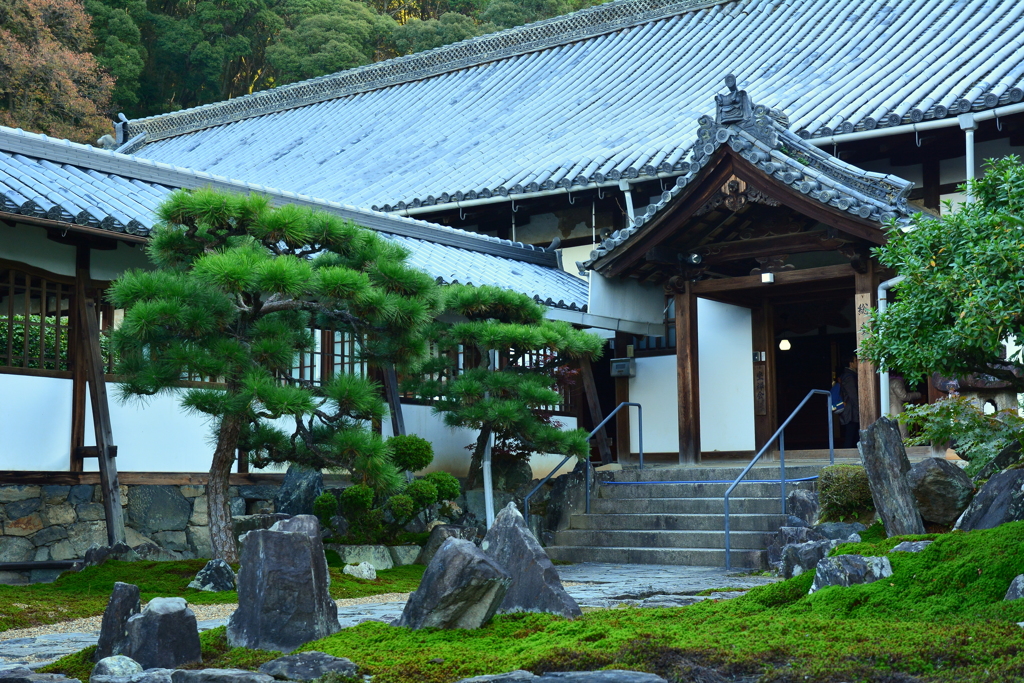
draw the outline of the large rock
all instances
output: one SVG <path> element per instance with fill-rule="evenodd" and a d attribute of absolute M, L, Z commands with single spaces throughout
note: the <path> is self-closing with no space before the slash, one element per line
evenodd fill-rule
<path fill-rule="evenodd" d="M 278 522 L 275 529 L 249 531 L 244 538 L 241 568 L 237 579 L 239 607 L 230 617 L 228 625 L 228 641 L 231 646 L 290 652 L 304 643 L 331 635 L 340 629 L 337 616 L 337 607 L 329 593 L 330 579 L 318 527 L 310 533 L 317 521 L 314 516 L 302 516 Z"/>
<path fill-rule="evenodd" d="M 856 584 L 864 584 L 873 582 L 892 575 L 891 563 L 887 557 L 868 557 L 856 555 L 838 555 L 840 556 L 823 558 L 817 565 L 815 577 L 809 593 L 813 593 L 825 587 L 832 586 L 839 586 L 846 587 Z"/>
<path fill-rule="evenodd" d="M 228 563 L 221 559 L 215 559 L 209 561 L 197 574 L 188 587 L 197 590 L 211 592 L 231 591 L 235 589 L 236 583 L 236 576 Z"/>
<path fill-rule="evenodd" d="M 496 517 L 492 526 L 481 543 L 481 550 L 496 561 L 511 575 L 512 581 L 499 608 L 499 612 L 547 612 L 573 618 L 583 615 L 577 603 L 564 589 L 557 571 L 550 559 L 531 532 L 527 529 L 525 521 L 514 503 L 509 503 Z"/>
<path fill-rule="evenodd" d="M 617 683 L 666 683 L 665 679 L 654 674 L 623 670 L 609 670 L 585 672 L 547 672 L 540 676 L 522 670 L 518 670 L 502 674 L 478 676 L 462 679 L 457 683 Z M 706 674 L 698 678 L 687 678 L 684 680 L 712 683 L 726 680 L 720 676 L 712 674 L 706 668 L 702 673 Z"/>
<path fill-rule="evenodd" d="M 128 649 L 125 654 L 139 663 L 144 669 L 157 668 L 172 668 L 201 661 L 201 649 L 195 616 L 184 599 L 176 598 L 156 598 L 150 601 L 142 612 L 129 618 L 127 623 Z"/>
<path fill-rule="evenodd" d="M 825 540 L 824 536 L 812 528 L 787 526 L 780 528 L 778 533 L 773 536 L 767 547 L 768 560 L 770 564 L 776 564 L 782 561 L 783 552 L 786 546 L 802 544 L 811 541 L 818 541 Z"/>
<path fill-rule="evenodd" d="M 1004 597 L 1004 600 L 1018 600 L 1024 597 L 1024 573 L 1015 577 L 1011 583 Z"/>
<path fill-rule="evenodd" d="M 23 562 L 32 560 L 35 554 L 35 546 L 33 542 L 25 538 L 10 536 L 0 536 L 0 562 Z"/>
<path fill-rule="evenodd" d="M 399 546 L 389 546 L 388 550 L 394 566 L 403 566 L 415 564 L 422 547 L 415 545 L 401 545 Z"/>
<path fill-rule="evenodd" d="M 907 476 L 908 482 L 923 520 L 944 525 L 953 524 L 969 503 L 974 491 L 974 486 L 971 480 L 962 470 L 945 459 L 935 458 L 926 458 L 912 466 Z"/>
<path fill-rule="evenodd" d="M 347 658 L 334 657 L 318 651 L 310 651 L 284 656 L 266 663 L 259 667 L 259 672 L 269 675 L 278 680 L 301 681 L 312 681 L 330 673 L 343 677 L 355 677 L 357 672 L 357 666 Z"/>
<path fill-rule="evenodd" d="M 988 463 L 980 469 L 974 477 L 974 481 L 986 481 L 994 475 L 1020 460 L 1021 456 L 1021 444 L 1015 441 L 1005 448 Z"/>
<path fill-rule="evenodd" d="M 934 542 L 930 540 L 925 540 L 923 541 L 905 541 L 901 542 L 892 548 L 889 552 L 902 552 L 917 553 L 922 551 Z"/>
<path fill-rule="evenodd" d="M 364 580 L 376 580 L 377 576 L 373 565 L 366 562 L 361 563 L 346 565 L 343 570 L 343 573 Z"/>
<path fill-rule="evenodd" d="M 288 468 L 283 482 L 274 499 L 274 512 L 292 515 L 309 515 L 313 513 L 313 504 L 315 500 L 323 491 L 323 478 L 321 472 L 296 465 L 292 465 Z"/>
<path fill-rule="evenodd" d="M 265 674 L 246 670 L 234 669 L 198 669 L 196 670 L 176 670 L 171 673 L 171 683 L 275 683 L 275 679 Z"/>
<path fill-rule="evenodd" d="M 980 489 L 956 523 L 954 528 L 965 531 L 993 528 L 1007 522 L 1024 520 L 1024 468 L 1005 471 L 995 475 Z"/>
<path fill-rule="evenodd" d="M 138 586 L 120 582 L 115 582 L 112 593 L 109 599 L 102 618 L 99 638 L 94 656 L 94 661 L 98 662 L 104 659 L 125 654 L 129 649 L 129 643 L 127 625 L 130 618 L 141 613 L 140 590 Z"/>
<path fill-rule="evenodd" d="M 919 534 L 925 534 L 923 522 L 906 477 L 910 466 L 897 423 L 886 417 L 882 417 L 860 433 L 858 448 L 861 460 L 867 474 L 875 508 L 882 519 L 887 536 Z"/>
<path fill-rule="evenodd" d="M 852 536 L 857 535 L 866 530 L 865 525 L 855 522 L 851 523 L 835 522 L 829 522 L 820 524 L 814 527 L 814 530 L 826 539 L 844 542 L 848 542 Z M 859 542 L 859 538 L 858 540 L 853 542 Z"/>
<path fill-rule="evenodd" d="M 394 565 L 392 557 L 387 546 L 381 545 L 360 545 L 328 544 L 324 547 L 334 551 L 344 564 L 356 564 L 367 563 L 371 565 L 377 570 L 391 569 Z"/>
<path fill-rule="evenodd" d="M 787 579 L 800 575 L 815 568 L 822 559 L 837 545 L 837 541 L 829 540 L 809 541 L 804 543 L 785 546 L 782 553 L 782 575 Z"/>
<path fill-rule="evenodd" d="M 419 587 L 410 597 L 396 625 L 416 629 L 430 627 L 449 629 L 469 629 L 478 628 L 486 624 L 497 611 L 511 582 L 511 578 L 504 568 L 469 541 L 450 537 L 442 544 L 427 567 Z"/>
<path fill-rule="evenodd" d="M 167 485 L 135 486 L 127 507 L 127 522 L 140 532 L 148 536 L 160 531 L 184 531 L 192 513 L 192 507 L 189 501 L 181 492 L 180 487 Z"/>
<path fill-rule="evenodd" d="M 429 565 L 435 554 L 444 542 L 451 537 L 469 541 L 474 541 L 477 535 L 477 528 L 468 526 L 438 525 L 431 530 L 428 540 L 421 550 L 415 562 L 416 564 Z"/>
<path fill-rule="evenodd" d="M 239 541 L 239 556 L 243 551 L 243 538 L 247 532 L 259 529 L 269 529 L 277 522 L 288 518 L 288 515 L 278 514 L 269 514 L 237 515 L 232 517 L 232 526 L 234 535 Z M 242 501 L 244 510 L 244 500 L 238 499 Z"/>
<path fill-rule="evenodd" d="M 99 676 L 108 677 L 128 677 L 142 673 L 143 669 L 141 665 L 132 658 L 121 655 L 115 655 L 98 659 L 96 664 L 93 668 L 90 678 L 90 681 Z"/>

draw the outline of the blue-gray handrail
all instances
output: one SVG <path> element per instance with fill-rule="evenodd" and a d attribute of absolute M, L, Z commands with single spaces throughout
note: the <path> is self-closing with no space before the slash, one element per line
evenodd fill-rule
<path fill-rule="evenodd" d="M 639 468 L 643 470 L 643 449 L 642 408 L 641 404 L 633 402 L 622 402 L 597 425 L 588 435 L 586 439 L 588 441 L 592 438 L 624 407 L 634 406 L 638 408 L 639 462 Z M 540 481 L 524 498 L 524 518 L 529 529 L 529 503 L 532 496 L 567 462 L 575 456 L 568 455 Z M 590 496 L 591 464 L 588 456 L 585 461 L 586 465 L 585 472 L 585 513 L 590 514 Z M 618 435 L 618 438 L 630 438 L 626 435 Z"/>
<path fill-rule="evenodd" d="M 725 542 L 725 563 L 726 569 L 731 569 L 730 518 L 729 498 L 734 489 L 748 473 L 760 458 L 777 439 L 779 443 L 780 463 L 781 507 L 782 514 L 786 514 L 786 491 L 784 430 L 813 395 L 823 395 L 830 398 L 831 392 L 824 390 L 811 390 L 772 436 L 758 452 L 738 477 L 733 482 L 724 494 Z M 827 404 L 828 422 L 829 457 L 830 465 L 834 463 L 834 444 L 832 408 L 830 399 Z"/>

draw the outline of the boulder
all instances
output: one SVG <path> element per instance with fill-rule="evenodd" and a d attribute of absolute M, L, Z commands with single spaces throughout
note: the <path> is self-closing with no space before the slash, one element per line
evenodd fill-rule
<path fill-rule="evenodd" d="M 311 516 L 301 516 L 274 524 L 277 529 L 260 529 L 248 532 L 244 537 L 241 567 L 237 580 L 239 607 L 230 617 L 227 632 L 230 646 L 290 652 L 304 643 L 331 635 L 339 630 L 336 605 L 329 593 L 330 578 L 316 518 Z"/>
<path fill-rule="evenodd" d="M 1008 601 L 1021 599 L 1024 595 L 1024 573 L 1015 577 L 1011 583 L 1003 599 Z"/>
<path fill-rule="evenodd" d="M 225 560 L 215 559 L 209 561 L 197 574 L 188 587 L 197 590 L 211 592 L 231 591 L 235 589 L 236 583 L 235 573 Z"/>
<path fill-rule="evenodd" d="M 773 536 L 767 547 L 768 560 L 770 564 L 776 564 L 782 561 L 783 552 L 786 546 L 802 544 L 811 541 L 818 541 L 825 540 L 825 536 L 814 529 L 804 526 L 786 526 L 780 528 L 778 533 Z"/>
<path fill-rule="evenodd" d="M 276 514 L 233 515 L 232 518 L 232 524 L 233 532 L 239 541 L 239 555 L 243 553 L 242 539 L 247 532 L 259 529 L 268 529 L 283 519 L 287 519 L 288 515 Z M 242 503 L 243 513 L 244 511 L 244 499 L 239 499 Z"/>
<path fill-rule="evenodd" d="M 867 475 L 874 505 L 883 522 L 887 536 L 921 534 L 925 533 L 923 522 L 906 477 L 911 468 L 904 447 L 897 423 L 890 418 L 882 417 L 861 432 L 858 450 Z"/>
<path fill-rule="evenodd" d="M 35 554 L 35 546 L 33 542 L 25 538 L 10 536 L 0 536 L 0 562 L 20 562 L 31 561 Z"/>
<path fill-rule="evenodd" d="M 236 669 L 199 669 L 197 670 L 174 670 L 171 675 L 171 683 L 274 683 L 275 679 L 268 675 L 252 671 Z"/>
<path fill-rule="evenodd" d="M 834 540 L 821 540 L 789 545 L 785 546 L 782 553 L 782 573 L 785 579 L 789 579 L 816 568 L 817 564 L 838 544 Z"/>
<path fill-rule="evenodd" d="M 497 611 L 511 582 L 511 577 L 496 561 L 486 555 L 474 544 L 463 539 L 449 538 L 439 548 L 425 571 L 419 587 L 410 597 L 396 625 L 416 629 L 430 627 L 448 629 L 467 629 L 478 628 L 486 624 Z"/>
<path fill-rule="evenodd" d="M 814 530 L 825 538 L 842 542 L 847 542 L 850 537 L 861 533 L 866 530 L 865 525 L 858 523 L 829 522 L 815 526 Z M 859 542 L 859 537 L 856 542 Z"/>
<path fill-rule="evenodd" d="M 320 471 L 292 464 L 288 469 L 283 482 L 273 499 L 275 512 L 291 515 L 312 515 L 314 501 L 323 491 L 323 478 Z"/>
<path fill-rule="evenodd" d="M 1016 441 L 1005 448 L 988 463 L 980 469 L 974 477 L 974 481 L 986 481 L 997 473 L 1002 471 L 1011 465 L 1017 462 L 1021 457 L 1021 445 Z"/>
<path fill-rule="evenodd" d="M 964 531 L 993 528 L 1007 522 L 1024 520 L 1024 469 L 1012 469 L 996 474 L 980 489 L 956 523 L 954 528 Z"/>
<path fill-rule="evenodd" d="M 122 655 L 115 655 L 99 659 L 93 668 L 90 679 L 97 676 L 114 677 L 129 677 L 143 672 L 143 667 L 135 660 Z"/>
<path fill-rule="evenodd" d="M 787 515 L 785 526 L 792 527 L 809 527 L 814 526 L 806 521 L 804 519 L 790 514 L 791 515 Z"/>
<path fill-rule="evenodd" d="M 433 528 L 427 541 L 420 552 L 415 562 L 416 564 L 429 565 L 437 551 L 448 538 L 456 538 L 469 541 L 475 541 L 477 534 L 477 528 L 468 526 L 438 525 Z"/>
<path fill-rule="evenodd" d="M 889 552 L 906 552 L 915 553 L 920 552 L 934 541 L 926 540 L 924 541 L 905 541 L 898 544 L 892 548 Z"/>
<path fill-rule="evenodd" d="M 481 543 L 480 549 L 505 569 L 513 579 L 499 607 L 499 612 L 547 612 L 573 618 L 583 615 L 577 603 L 564 589 L 557 571 L 550 559 L 528 528 L 515 503 L 510 503 L 498 513 L 492 526 Z"/>
<path fill-rule="evenodd" d="M 457 683 L 618 683 L 666 683 L 665 679 L 654 674 L 623 670 L 609 670 L 586 672 L 546 672 L 539 676 L 522 670 L 518 670 L 502 674 L 478 676 L 462 679 Z M 702 676 L 686 680 L 714 683 L 726 680 L 703 667 L 692 667 L 701 670 Z"/>
<path fill-rule="evenodd" d="M 393 568 L 394 564 L 391 555 L 387 546 L 379 545 L 358 545 L 328 544 L 324 547 L 336 553 L 344 564 L 354 564 L 367 563 L 371 565 L 378 571 Z"/>
<path fill-rule="evenodd" d="M 150 601 L 141 613 L 131 616 L 127 621 L 128 648 L 125 654 L 139 663 L 144 669 L 157 668 L 174 668 L 182 665 L 201 661 L 201 649 L 195 616 L 184 599 L 176 598 L 156 598 Z"/>
<path fill-rule="evenodd" d="M 819 506 L 818 495 L 816 492 L 802 489 L 796 489 L 790 493 L 787 499 L 787 510 L 789 514 L 801 519 L 808 525 L 813 526 L 818 522 Z"/>
<path fill-rule="evenodd" d="M 402 545 L 400 546 L 389 546 L 388 550 L 391 556 L 394 567 L 415 564 L 422 547 L 415 545 Z"/>
<path fill-rule="evenodd" d="M 38 673 L 26 667 L 17 667 L 0 670 L 0 683 L 81 683 L 79 679 L 69 678 L 59 674 L 44 674 Z"/>
<path fill-rule="evenodd" d="M 310 651 L 284 656 L 266 663 L 259 667 L 259 672 L 271 676 L 275 679 L 294 681 L 312 681 L 330 673 L 343 677 L 355 677 L 357 672 L 357 666 L 347 658 L 340 658 L 316 651 Z"/>
<path fill-rule="evenodd" d="M 373 565 L 366 562 L 361 563 L 346 565 L 343 570 L 344 574 L 352 576 L 356 578 L 367 580 L 376 580 L 377 576 Z"/>
<path fill-rule="evenodd" d="M 966 508 L 974 492 L 974 486 L 971 480 L 962 470 L 945 459 L 935 458 L 926 458 L 912 466 L 907 478 L 922 518 L 926 521 L 944 525 L 952 525 Z"/>
<path fill-rule="evenodd" d="M 145 535 L 152 536 L 153 532 L 184 530 L 192 513 L 192 505 L 177 486 L 165 485 L 135 486 L 127 507 L 127 523 Z"/>
<path fill-rule="evenodd" d="M 140 596 L 140 590 L 138 586 L 120 582 L 115 582 L 112 593 L 102 617 L 99 637 L 96 650 L 93 658 L 96 662 L 121 655 L 129 650 L 127 623 L 131 617 L 141 613 Z"/>
<path fill-rule="evenodd" d="M 868 557 L 856 555 L 838 555 L 840 556 L 823 558 L 817 565 L 814 581 L 809 593 L 813 593 L 825 587 L 834 586 L 847 587 L 856 584 L 864 584 L 873 582 L 892 575 L 892 568 L 888 557 Z"/>

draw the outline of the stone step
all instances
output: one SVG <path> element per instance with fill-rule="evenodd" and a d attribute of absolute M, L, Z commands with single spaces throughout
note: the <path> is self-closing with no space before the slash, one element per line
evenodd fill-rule
<path fill-rule="evenodd" d="M 722 483 L 676 484 L 637 484 L 625 483 L 621 484 L 600 485 L 597 489 L 597 496 L 601 498 L 703 498 L 722 497 L 730 485 Z M 741 482 L 734 490 L 732 495 L 736 497 L 757 498 L 773 498 L 780 499 L 781 491 L 781 484 L 765 484 Z M 799 482 L 795 483 L 787 483 L 787 494 L 797 488 L 812 489 L 815 482 Z"/>
<path fill-rule="evenodd" d="M 551 560 L 571 563 L 596 562 L 620 564 L 654 564 L 720 567 L 725 566 L 725 551 L 721 549 L 695 548 L 652 548 L 618 547 L 562 546 L 550 546 L 545 549 Z M 731 554 L 732 568 L 761 570 L 767 568 L 767 553 L 762 550 L 752 550 L 732 549 Z"/>
<path fill-rule="evenodd" d="M 569 529 L 555 532 L 553 545 L 566 546 L 624 547 L 643 548 L 725 548 L 725 534 L 723 530 L 701 531 L 702 530 L 672 531 Z M 732 547 L 738 549 L 766 549 L 768 540 L 768 532 L 760 531 L 734 531 L 730 534 Z"/>
<path fill-rule="evenodd" d="M 689 498 L 602 498 L 592 497 L 591 502 L 591 511 L 595 514 L 697 514 L 720 515 L 724 514 L 724 505 L 722 497 L 708 498 L 693 497 Z M 730 497 L 730 514 L 780 514 L 781 501 L 777 493 L 770 498 Z"/>
<path fill-rule="evenodd" d="M 676 531 L 724 531 L 724 514 L 621 514 L 573 514 L 570 518 L 570 528 L 580 530 L 632 530 L 655 531 L 661 530 Z M 774 532 L 784 525 L 786 517 L 780 514 L 734 514 L 730 513 L 730 528 L 734 531 L 749 531 Z"/>
<path fill-rule="evenodd" d="M 649 467 L 642 470 L 634 468 L 598 474 L 607 480 L 624 482 L 631 481 L 734 481 L 742 472 L 742 468 L 732 467 L 691 467 L 687 468 L 665 467 Z M 746 479 L 757 480 L 777 480 L 781 474 L 777 463 L 773 465 L 755 467 L 748 474 Z M 795 465 L 786 467 L 786 479 L 791 479 L 817 476 L 822 468 L 820 465 Z"/>

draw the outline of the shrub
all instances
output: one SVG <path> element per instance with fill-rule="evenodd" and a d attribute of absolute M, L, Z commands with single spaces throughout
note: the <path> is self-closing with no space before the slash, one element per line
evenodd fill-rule
<path fill-rule="evenodd" d="M 411 496 L 404 494 L 398 494 L 390 497 L 387 503 L 387 507 L 397 525 L 403 526 L 417 513 L 417 504 Z"/>
<path fill-rule="evenodd" d="M 313 509 L 314 514 L 319 520 L 322 527 L 328 529 L 333 529 L 333 524 L 332 520 L 337 513 L 339 508 L 339 502 L 336 496 L 329 491 L 324 491 L 321 495 L 316 498 L 314 502 Z"/>
<path fill-rule="evenodd" d="M 356 484 L 343 490 L 341 495 L 340 506 L 346 517 L 356 517 L 369 510 L 373 506 L 374 496 L 373 489 L 364 484 Z"/>
<path fill-rule="evenodd" d="M 392 461 L 399 470 L 406 470 L 412 472 L 419 472 L 431 464 L 434 455 L 431 442 L 416 435 L 397 435 L 388 439 L 386 444 L 390 451 Z"/>
<path fill-rule="evenodd" d="M 818 478 L 819 492 L 819 500 L 822 521 L 842 521 L 846 519 L 856 519 L 875 510 L 866 472 L 863 467 L 854 465 L 833 465 L 822 470 Z"/>
<path fill-rule="evenodd" d="M 448 501 L 455 500 L 461 493 L 461 486 L 457 478 L 450 474 L 445 472 L 434 472 L 425 476 L 424 480 L 429 482 L 434 485 L 437 491 L 437 501 Z"/>
<path fill-rule="evenodd" d="M 409 496 L 418 508 L 422 509 L 434 504 L 438 501 L 438 490 L 433 484 L 425 479 L 422 479 L 411 482 L 404 491 L 405 495 Z"/>

